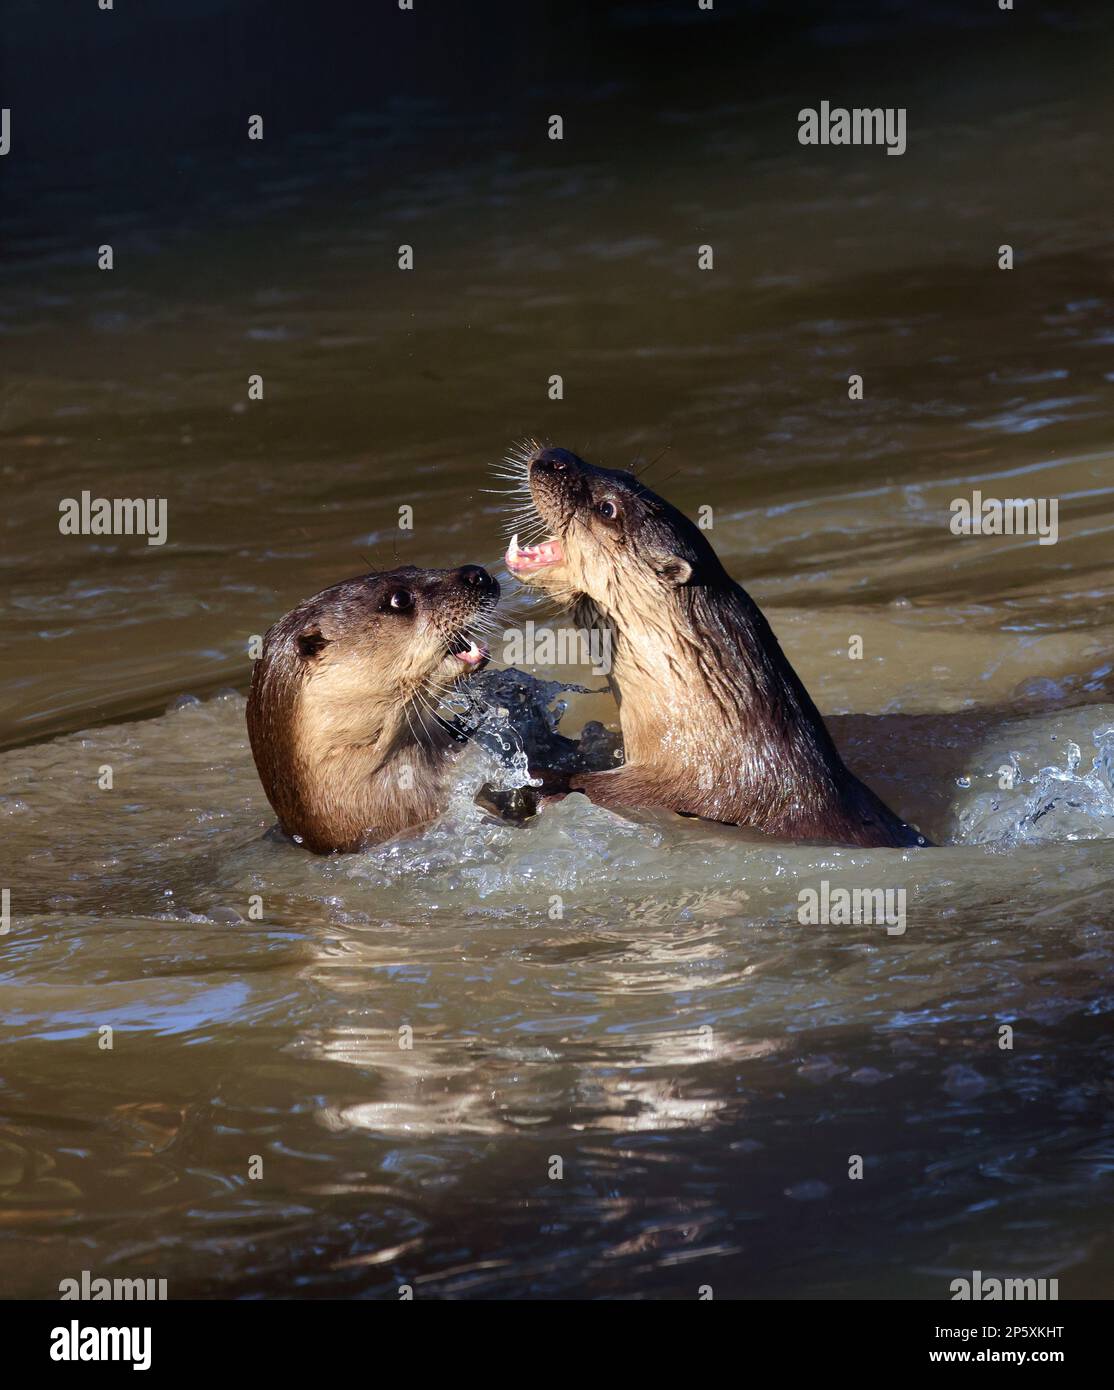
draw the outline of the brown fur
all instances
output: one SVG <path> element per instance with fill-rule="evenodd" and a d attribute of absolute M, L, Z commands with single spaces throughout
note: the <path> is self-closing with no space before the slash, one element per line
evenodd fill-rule
<path fill-rule="evenodd" d="M 431 571 L 409 567 L 347 580 L 298 605 L 269 630 L 253 674 L 247 709 L 248 734 L 263 787 L 284 831 L 315 852 L 351 851 L 432 819 L 442 808 L 461 734 L 437 709 L 437 699 L 467 671 L 449 647 L 465 645 L 460 634 L 498 599 L 498 584 L 480 568 L 469 565 L 458 571 Z M 409 596 L 410 606 L 399 610 L 390 600 L 398 594 Z"/>
<path fill-rule="evenodd" d="M 727 574 L 701 530 L 629 473 L 593 467 L 565 450 L 536 448 L 521 459 L 533 507 L 562 549 L 561 562 L 519 576 L 572 608 L 578 622 L 610 629 L 612 646 L 611 685 L 618 702 L 627 763 L 618 770 L 574 776 L 570 785 L 608 806 L 664 805 L 679 812 L 756 828 L 780 838 L 875 846 L 913 846 L 927 843 L 844 766 L 820 715 L 756 604 Z"/>

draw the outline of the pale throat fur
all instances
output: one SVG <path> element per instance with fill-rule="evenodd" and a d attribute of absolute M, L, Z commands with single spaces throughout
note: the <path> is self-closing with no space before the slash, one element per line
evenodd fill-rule
<path fill-rule="evenodd" d="M 386 838 L 407 827 L 433 819 L 440 808 L 459 742 L 416 700 L 423 678 L 421 671 L 399 670 L 397 687 L 377 690 L 377 659 L 369 656 L 366 670 L 362 661 L 308 672 L 298 693 L 299 713 L 293 721 L 292 759 L 295 783 L 300 786 L 302 803 L 311 820 L 342 828 L 343 838 L 350 844 Z M 328 699 L 322 699 L 319 687 L 328 685 Z"/>

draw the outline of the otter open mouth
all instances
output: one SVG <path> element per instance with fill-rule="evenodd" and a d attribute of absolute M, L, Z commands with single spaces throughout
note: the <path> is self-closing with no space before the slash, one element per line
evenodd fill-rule
<path fill-rule="evenodd" d="M 535 545 L 519 548 L 517 532 L 511 539 L 505 558 L 505 563 L 511 572 L 517 574 L 533 572 L 561 563 L 564 557 L 560 540 L 552 538 Z"/>
<path fill-rule="evenodd" d="M 487 644 L 474 638 L 470 633 L 464 632 L 455 635 L 447 643 L 448 652 L 472 670 L 480 670 L 487 664 L 490 654 Z"/>

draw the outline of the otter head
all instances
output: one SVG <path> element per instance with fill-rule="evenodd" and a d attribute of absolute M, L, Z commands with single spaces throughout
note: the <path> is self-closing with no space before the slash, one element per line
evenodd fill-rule
<path fill-rule="evenodd" d="M 456 570 L 437 571 L 408 567 L 348 579 L 299 604 L 269 630 L 253 675 L 247 710 L 249 737 L 263 786 L 284 830 L 317 850 L 349 848 L 415 823 L 435 789 L 429 768 L 461 737 L 438 708 L 439 699 L 456 681 L 486 665 L 487 649 L 471 632 L 498 599 L 499 585 L 484 569 L 470 564 Z M 392 762 L 401 772 L 397 780 L 386 770 Z"/>
<path fill-rule="evenodd" d="M 713 584 L 727 579 L 720 563 L 699 529 L 674 507 L 644 486 L 632 473 L 593 466 L 565 449 L 540 447 L 512 460 L 522 471 L 532 506 L 549 536 L 538 544 L 522 547 L 513 536 L 505 561 L 514 576 L 572 605 L 587 598 L 604 614 L 614 616 L 641 607 L 650 610 L 685 586 Z"/>

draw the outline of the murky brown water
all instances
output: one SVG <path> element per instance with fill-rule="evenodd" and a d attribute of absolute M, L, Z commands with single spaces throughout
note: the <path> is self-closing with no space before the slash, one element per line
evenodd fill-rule
<path fill-rule="evenodd" d="M 48 1297 L 79 1271 L 167 1277 L 171 1295 L 284 1293 L 603 1295 L 947 1296 L 948 1280 L 973 1269 L 1059 1277 L 1062 1298 L 1112 1295 L 1111 957 L 1114 950 L 1114 495 L 1107 97 L 1086 66 L 1050 76 L 1034 101 L 964 103 L 961 74 L 931 74 L 904 96 L 917 115 L 903 160 L 864 150 L 801 152 L 782 103 L 686 89 L 667 98 L 645 144 L 606 89 L 595 95 L 596 135 L 539 158 L 475 145 L 387 183 L 366 180 L 366 132 L 308 147 L 330 165 L 281 160 L 214 202 L 232 214 L 116 229 L 127 269 L 105 276 L 51 245 L 0 284 L 3 589 L 0 599 L 0 815 L 12 927 L 1 939 L 0 1274 L 5 1292 Z M 646 479 L 691 513 L 711 505 L 717 548 L 763 606 L 857 772 L 944 845 L 926 854 L 757 846 L 735 831 L 651 816 L 625 821 L 572 797 L 523 831 L 491 826 L 469 804 L 480 760 L 462 770 L 459 805 L 426 836 L 344 859 L 319 861 L 274 841 L 244 735 L 247 643 L 295 601 L 372 563 L 497 564 L 504 540 L 489 467 L 522 434 L 543 435 L 611 467 L 662 454 Z M 972 490 L 1060 499 L 1059 542 L 951 535 L 948 504 Z M 169 542 L 59 536 L 58 504 L 82 491 L 168 499 Z M 908 890 L 908 930 L 798 925 L 798 890 L 824 880 Z M 599 696 L 573 698 L 566 726 L 615 713 Z M 416 245 L 414 273 L 394 268 L 401 241 Z M 698 244 L 715 246 L 715 271 L 696 270 Z M 997 270 L 1000 243 L 1015 245 L 1016 269 Z M 865 400 L 847 400 L 850 373 L 864 375 Z M 250 374 L 264 375 L 264 401 L 247 401 Z M 565 400 L 546 399 L 550 374 L 564 376 Z"/>

